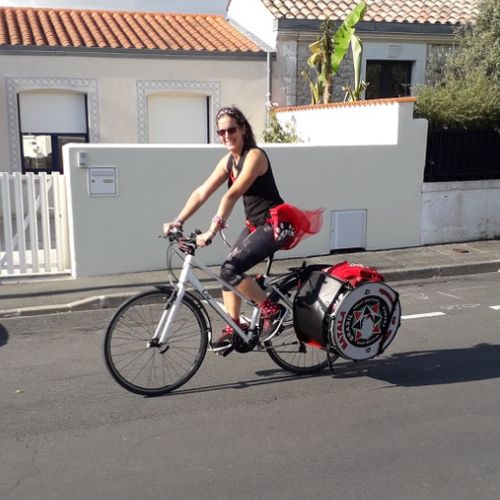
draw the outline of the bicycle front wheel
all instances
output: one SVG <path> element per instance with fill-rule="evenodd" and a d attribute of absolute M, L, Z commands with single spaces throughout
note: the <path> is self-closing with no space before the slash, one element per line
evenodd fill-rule
<path fill-rule="evenodd" d="M 325 351 L 321 349 L 307 344 L 299 340 L 293 326 L 293 316 L 291 312 L 283 324 L 281 332 L 274 336 L 270 340 L 263 342 L 268 354 L 277 365 L 286 370 L 301 375 L 313 374 L 321 371 L 328 366 L 328 360 Z M 289 297 L 291 304 L 297 289 L 296 283 L 287 283 L 280 290 L 283 294 Z"/>
<path fill-rule="evenodd" d="M 127 301 L 117 310 L 108 327 L 104 342 L 104 353 L 106 364 L 113 378 L 124 388 L 134 393 L 149 396 L 157 396 L 170 392 L 186 383 L 199 368 L 205 356 L 208 344 L 208 325 L 205 316 L 201 313 L 197 303 L 186 294 L 170 327 L 168 339 L 161 345 L 151 341 L 163 312 L 171 306 L 170 299 L 175 290 L 171 287 L 141 293 Z"/>

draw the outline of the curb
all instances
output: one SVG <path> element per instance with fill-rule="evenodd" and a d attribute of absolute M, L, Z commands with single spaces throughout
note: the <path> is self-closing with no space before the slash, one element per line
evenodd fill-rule
<path fill-rule="evenodd" d="M 92 310 L 113 308 L 117 307 L 126 300 L 149 286 L 144 284 L 144 287 L 133 292 L 121 293 L 114 293 L 105 295 L 93 296 L 64 304 L 37 306 L 33 306 L 4 310 L 0 310 L 0 318 L 14 318 L 34 316 L 46 314 L 53 314 Z M 380 270 L 387 282 L 396 282 L 435 278 L 440 277 L 447 277 L 480 273 L 496 272 L 500 272 L 500 260 L 486 262 L 443 266 L 421 267 L 406 269 Z M 205 289 L 210 290 L 218 289 L 218 287 L 207 284 Z"/>
<path fill-rule="evenodd" d="M 35 316 L 45 314 L 52 314 L 101 309 L 117 307 L 123 302 L 138 292 L 129 292 L 129 293 L 94 296 L 64 304 L 60 304 L 39 306 L 31 306 L 22 308 L 18 308 L 0 311 L 0 318 L 11 318 L 31 316 Z"/>
<path fill-rule="evenodd" d="M 425 279 L 441 277 L 447 277 L 480 273 L 500 272 L 500 260 L 486 262 L 465 264 L 456 264 L 440 266 L 412 268 L 408 269 L 380 270 L 387 282 L 398 281 L 404 281 L 420 279 Z"/>

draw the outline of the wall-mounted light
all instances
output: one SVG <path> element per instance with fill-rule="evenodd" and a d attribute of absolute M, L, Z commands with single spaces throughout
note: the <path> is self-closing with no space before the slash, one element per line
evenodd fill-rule
<path fill-rule="evenodd" d="M 87 153 L 85 152 L 78 152 L 77 155 L 77 166 L 81 168 L 83 167 L 87 167 L 88 166 L 88 162 Z"/>

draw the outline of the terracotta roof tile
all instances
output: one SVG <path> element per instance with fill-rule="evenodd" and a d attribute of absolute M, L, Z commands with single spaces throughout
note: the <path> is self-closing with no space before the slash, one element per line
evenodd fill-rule
<path fill-rule="evenodd" d="M 365 0 L 368 7 L 364 19 L 366 21 L 405 22 L 440 24 L 463 24 L 469 21 L 477 13 L 479 0 Z M 261 0 L 264 5 L 276 18 L 293 19 L 325 19 L 330 18 L 334 20 L 343 19 L 357 4 L 358 0 L 340 0 L 334 1 L 312 0 Z"/>
<path fill-rule="evenodd" d="M 28 22 L 31 28 L 31 32 L 33 36 L 32 45 L 41 45 L 45 43 L 45 40 L 43 35 L 43 31 L 40 24 L 38 17 L 34 13 L 32 9 L 27 10 L 27 15 L 29 20 Z"/>
<path fill-rule="evenodd" d="M 67 28 L 66 30 L 70 39 L 69 45 L 72 46 L 78 47 L 83 45 L 82 38 L 78 32 L 72 19 L 68 12 L 63 12 L 61 15 L 61 20 Z"/>
<path fill-rule="evenodd" d="M 19 30 L 18 24 L 16 20 L 15 14 L 11 11 L 7 11 L 5 18 L 6 29 L 6 33 L 11 39 L 13 44 L 18 44 L 22 43 Z"/>
<path fill-rule="evenodd" d="M 221 15 L 198 14 L 178 14 L 65 9 L 0 7 L 0 45 L 25 46 L 47 46 L 171 50 L 238 52 L 261 52 L 261 48 L 231 25 Z"/>
<path fill-rule="evenodd" d="M 48 11 L 42 11 L 40 17 L 41 25 L 48 45 L 53 46 L 57 46 L 58 44 L 56 33 L 55 33 L 49 18 Z M 21 42 L 17 43 L 21 45 Z"/>

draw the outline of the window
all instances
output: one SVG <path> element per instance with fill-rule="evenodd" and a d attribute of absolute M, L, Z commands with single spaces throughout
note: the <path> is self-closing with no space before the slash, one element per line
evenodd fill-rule
<path fill-rule="evenodd" d="M 22 159 L 23 173 L 30 172 L 48 172 L 46 173 L 58 172 L 63 173 L 62 146 L 68 143 L 84 143 L 88 142 L 88 136 L 75 134 L 52 134 L 48 133 L 35 135 L 22 133 Z"/>
<path fill-rule="evenodd" d="M 18 95 L 19 118 L 20 122 L 22 167 L 23 172 L 63 172 L 62 145 L 72 142 L 88 142 L 87 110 L 85 94 L 75 92 L 53 91 L 26 91 Z"/>
<path fill-rule="evenodd" d="M 373 60 L 368 60 L 366 68 L 366 80 L 369 84 L 365 92 L 365 98 L 368 99 L 409 96 L 410 92 L 412 65 L 412 61 Z"/>

